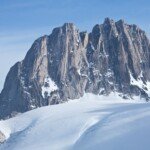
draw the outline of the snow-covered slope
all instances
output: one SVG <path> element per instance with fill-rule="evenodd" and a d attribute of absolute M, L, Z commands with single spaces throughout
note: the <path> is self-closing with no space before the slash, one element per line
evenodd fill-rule
<path fill-rule="evenodd" d="M 97 150 L 101 149 L 104 150 L 149 150 L 150 148 L 150 104 L 142 101 L 122 100 L 116 95 L 110 94 L 112 95 L 108 97 L 102 96 L 100 97 L 88 94 L 86 94 L 82 99 L 70 101 L 67 103 L 39 108 L 17 116 L 17 117 L 12 118 L 5 121 L 0 121 L 0 131 L 5 135 L 7 139 L 4 143 L 0 145 L 0 150 L 34 150 L 32 149 L 41 150 Z"/>

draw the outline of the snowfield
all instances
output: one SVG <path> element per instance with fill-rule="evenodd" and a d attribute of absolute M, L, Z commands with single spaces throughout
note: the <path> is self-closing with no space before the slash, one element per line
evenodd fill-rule
<path fill-rule="evenodd" d="M 0 150 L 67 150 L 150 150 L 150 103 L 138 100 L 123 100 L 115 94 L 107 97 L 103 96 L 95 96 L 87 93 L 84 97 L 77 100 L 71 100 L 67 103 L 39 108 L 17 116 L 13 118 L 4 121 L 0 121 L 0 131 L 4 134 L 7 139 L 4 143 L 0 145 Z"/>

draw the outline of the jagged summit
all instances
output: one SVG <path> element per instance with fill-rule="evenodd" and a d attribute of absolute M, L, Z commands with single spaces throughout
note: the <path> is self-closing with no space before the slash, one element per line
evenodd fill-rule
<path fill-rule="evenodd" d="M 108 17 L 107 16 L 104 20 L 104 23 L 103 24 L 107 23 L 105 24 L 111 24 L 115 22 L 114 20 Z"/>
<path fill-rule="evenodd" d="M 57 27 L 52 30 L 52 34 L 60 31 L 61 30 L 66 31 L 66 33 L 68 29 L 68 31 L 71 30 L 75 30 L 76 27 L 75 26 L 73 23 L 64 23 L 61 27 Z"/>
<path fill-rule="evenodd" d="M 75 27 L 74 23 L 72 23 L 66 22 L 68 23 L 64 23 L 63 27 L 68 28 L 74 28 Z"/>
<path fill-rule="evenodd" d="M 38 107 L 65 102 L 69 99 L 74 99 L 82 97 L 86 93 L 91 93 L 99 95 L 108 95 L 112 92 L 118 93 L 122 98 L 133 98 L 136 96 L 149 100 L 150 78 L 150 44 L 145 32 L 135 25 L 128 25 L 122 20 L 116 22 L 106 17 L 103 24 L 99 25 L 95 25 L 90 33 L 84 32 L 80 32 L 73 23 L 65 23 L 63 26 L 55 28 L 50 35 L 46 35 L 36 40 L 27 53 L 23 61 L 16 63 L 10 70 L 6 78 L 5 84 L 0 96 L 0 118 L 4 118 L 12 115 L 17 112 L 24 112 Z"/>

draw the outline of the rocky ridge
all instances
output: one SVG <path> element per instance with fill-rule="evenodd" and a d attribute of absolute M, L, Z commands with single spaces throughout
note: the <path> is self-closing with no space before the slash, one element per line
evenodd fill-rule
<path fill-rule="evenodd" d="M 106 18 L 103 24 L 99 25 L 100 24 L 95 25 L 90 33 L 85 32 L 81 32 L 71 23 L 66 23 L 61 27 L 55 28 L 50 35 L 46 35 L 36 40 L 27 53 L 23 61 L 16 63 L 10 70 L 5 81 L 4 87 L 0 95 L 0 118 L 10 117 L 19 112 L 25 112 L 32 109 L 43 106 L 62 103 L 70 99 L 76 99 L 81 97 L 86 93 L 91 93 L 99 95 L 108 95 L 112 92 L 117 92 L 121 97 L 134 99 L 135 96 L 149 100 L 150 86 L 150 43 L 144 31 L 135 25 L 128 25 L 122 19 L 116 22 L 112 19 Z"/>

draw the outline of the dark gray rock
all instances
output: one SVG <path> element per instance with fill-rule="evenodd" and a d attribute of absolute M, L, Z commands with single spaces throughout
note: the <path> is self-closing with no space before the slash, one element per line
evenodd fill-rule
<path fill-rule="evenodd" d="M 82 97 L 86 92 L 100 95 L 104 94 L 107 95 L 113 92 L 117 92 L 125 98 L 131 98 L 135 96 L 139 96 L 145 98 L 147 101 L 149 98 L 148 93 L 150 88 L 148 84 L 150 80 L 150 44 L 145 32 L 135 25 L 128 25 L 122 20 L 115 22 L 107 17 L 102 25 L 95 25 L 91 33 L 81 32 L 71 23 L 66 23 L 61 27 L 55 28 L 49 36 L 43 36 L 35 41 L 22 62 L 16 63 L 10 70 L 6 78 L 5 84 L 0 96 L 0 118 L 10 117 L 17 112 L 24 112 L 39 107 L 47 105 L 58 104 L 66 101 L 69 99 L 74 99 Z"/>
<path fill-rule="evenodd" d="M 0 131 L 0 144 L 4 142 L 6 139 L 5 135 Z"/>

